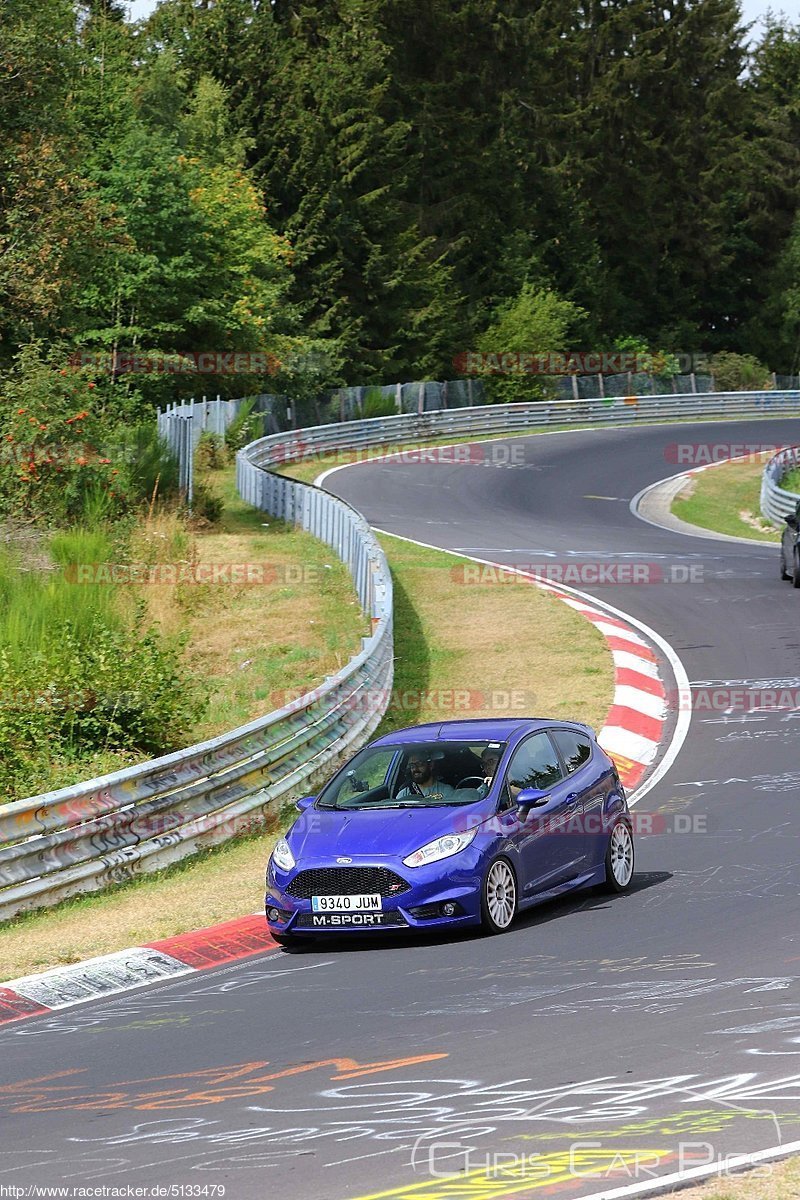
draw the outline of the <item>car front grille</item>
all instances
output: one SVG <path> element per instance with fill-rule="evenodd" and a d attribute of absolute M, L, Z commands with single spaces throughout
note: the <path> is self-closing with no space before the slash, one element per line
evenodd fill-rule
<path fill-rule="evenodd" d="M 336 867 L 301 870 L 288 886 L 287 891 L 297 898 L 309 899 L 316 895 L 353 895 L 377 893 L 384 897 L 394 897 L 410 889 L 410 884 L 389 869 L 376 867 Z"/>

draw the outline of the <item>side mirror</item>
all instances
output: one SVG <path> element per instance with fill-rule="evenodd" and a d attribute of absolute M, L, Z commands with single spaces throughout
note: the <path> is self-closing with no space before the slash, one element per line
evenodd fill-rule
<path fill-rule="evenodd" d="M 536 788 L 525 788 L 520 791 L 517 796 L 515 801 L 518 807 L 528 809 L 534 807 L 540 807 L 547 803 L 550 799 L 550 793 Z"/>
<path fill-rule="evenodd" d="M 313 804 L 316 798 L 315 796 L 308 796 L 297 801 L 295 806 L 299 812 L 303 812 Z"/>
<path fill-rule="evenodd" d="M 798 517 L 794 514 L 787 514 L 784 519 L 786 523 L 790 528 L 797 529 L 798 527 Z"/>

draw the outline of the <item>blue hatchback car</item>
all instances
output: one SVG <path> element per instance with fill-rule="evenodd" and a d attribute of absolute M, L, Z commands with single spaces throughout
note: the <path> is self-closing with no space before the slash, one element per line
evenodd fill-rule
<path fill-rule="evenodd" d="M 600 884 L 617 893 L 627 890 L 634 871 L 634 846 L 628 805 L 613 762 L 601 749 L 591 728 L 575 722 L 539 719 L 479 719 L 415 726 L 378 738 L 354 756 L 316 796 L 299 801 L 300 816 L 275 846 L 266 870 L 266 919 L 273 937 L 284 945 L 314 935 L 481 926 L 490 934 L 507 931 L 518 911 L 568 891 Z"/>

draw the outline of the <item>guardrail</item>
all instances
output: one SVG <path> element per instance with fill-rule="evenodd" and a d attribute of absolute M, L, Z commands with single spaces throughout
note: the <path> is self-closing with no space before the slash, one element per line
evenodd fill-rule
<path fill-rule="evenodd" d="M 321 686 L 283 708 L 242 727 L 190 748 L 72 787 L 0 806 L 0 920 L 83 892 L 94 891 L 161 867 L 243 832 L 263 826 L 280 801 L 311 786 L 371 735 L 388 705 L 393 678 L 392 589 L 386 558 L 365 520 L 345 502 L 304 484 L 265 473 L 240 453 L 236 472 L 242 495 L 255 505 L 301 526 L 331 546 L 350 569 L 363 610 L 371 617 L 372 633 L 363 639 L 361 652 Z"/>
<path fill-rule="evenodd" d="M 782 526 L 785 516 L 795 513 L 800 498 L 800 494 L 792 493 L 781 489 L 780 483 L 790 469 L 800 466 L 800 446 L 784 448 L 772 457 L 765 466 L 762 475 L 760 503 L 762 514 L 776 526 Z"/>
<path fill-rule="evenodd" d="M 316 457 L 340 450 L 349 451 L 450 437 L 476 436 L 530 431 L 536 428 L 630 423 L 687 418 L 800 415 L 800 391 L 779 391 L 647 396 L 594 400 L 549 400 L 507 405 L 489 405 L 406 414 L 329 424 L 265 437 L 246 447 L 252 461 L 264 466 L 274 466 Z"/>
<path fill-rule="evenodd" d="M 261 438 L 237 454 L 237 483 L 244 500 L 276 516 L 299 525 L 330 545 L 350 569 L 363 610 L 371 616 L 373 629 L 359 653 L 345 668 L 296 702 L 240 728 L 188 749 L 65 789 L 0 806 L 0 920 L 157 869 L 266 821 L 269 809 L 331 770 L 341 757 L 369 738 L 389 703 L 393 674 L 391 579 L 383 552 L 362 516 L 339 499 L 264 468 L 340 450 L 349 451 L 441 438 L 523 432 L 539 427 L 580 426 L 712 416 L 784 415 L 800 413 L 800 391 L 780 392 L 647 396 L 608 400 L 559 400 L 425 412 L 326 425 Z"/>

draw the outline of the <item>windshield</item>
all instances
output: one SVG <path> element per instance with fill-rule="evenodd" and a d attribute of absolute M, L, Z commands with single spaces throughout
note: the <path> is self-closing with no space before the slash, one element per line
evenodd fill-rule
<path fill-rule="evenodd" d="M 346 809 L 462 806 L 483 798 L 488 792 L 506 744 L 500 742 L 482 740 L 407 743 L 368 748 L 359 753 L 321 792 L 317 804 L 319 808 Z"/>

